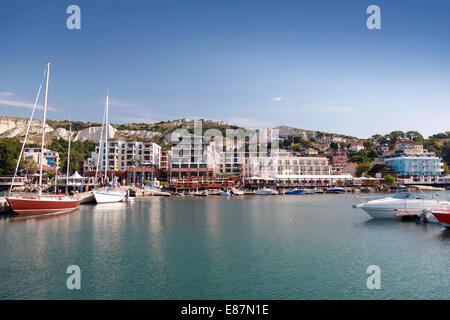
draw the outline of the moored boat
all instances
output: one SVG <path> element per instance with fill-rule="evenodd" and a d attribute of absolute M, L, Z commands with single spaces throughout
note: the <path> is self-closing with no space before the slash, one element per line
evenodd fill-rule
<path fill-rule="evenodd" d="M 11 209 L 15 212 L 22 215 L 32 215 L 56 213 L 62 213 L 69 212 L 76 210 L 81 201 L 81 197 L 74 197 L 63 195 L 41 195 L 43 196 L 35 195 L 30 196 L 17 195 L 5 197 Z"/>
<path fill-rule="evenodd" d="M 285 193 L 288 195 L 305 195 L 309 193 L 304 189 L 292 189 L 294 190 L 290 190 Z"/>
<path fill-rule="evenodd" d="M 257 190 L 256 190 L 254 194 L 257 195 L 277 195 L 278 193 L 278 192 L 272 189 L 268 188 L 261 188 Z"/>
<path fill-rule="evenodd" d="M 446 209 L 445 210 L 441 209 L 443 210 L 434 210 L 431 212 L 438 222 L 440 224 L 444 226 L 448 229 L 450 229 L 450 210 Z"/>
<path fill-rule="evenodd" d="M 208 192 L 206 191 L 197 191 L 192 193 L 189 195 L 195 196 L 199 196 L 204 197 L 208 196 Z"/>
<path fill-rule="evenodd" d="M 230 190 L 231 194 L 236 196 L 237 195 L 244 195 L 244 191 L 240 190 L 236 188 L 231 188 Z"/>
<path fill-rule="evenodd" d="M 232 196 L 232 193 L 230 192 L 231 191 L 225 190 L 220 192 L 220 196 Z"/>
<path fill-rule="evenodd" d="M 354 208 L 360 208 L 370 215 L 371 217 L 379 219 L 400 219 L 405 216 L 420 216 L 423 210 L 441 210 L 447 208 L 449 204 L 447 201 L 442 201 L 438 199 L 434 199 L 426 200 L 424 196 L 410 193 L 404 193 L 402 192 L 382 199 L 378 199 L 355 205 Z M 431 222 L 437 222 L 436 217 L 430 214 L 428 221 Z"/>
<path fill-rule="evenodd" d="M 47 62 L 46 68 L 44 73 L 45 83 L 45 91 L 43 113 L 42 129 L 41 144 L 39 164 L 39 188 L 38 194 L 32 195 L 21 194 L 11 195 L 17 173 L 29 132 L 33 117 L 39 98 L 42 86 L 44 81 L 43 80 L 38 92 L 27 128 L 21 151 L 20 152 L 10 190 L 9 195 L 5 197 L 12 211 L 22 215 L 35 215 L 70 212 L 78 208 L 82 198 L 78 195 L 73 196 L 61 195 L 42 195 L 43 177 L 43 169 L 44 153 L 45 137 L 46 119 L 49 77 L 50 69 L 50 62 Z"/>
<path fill-rule="evenodd" d="M 124 190 L 118 189 L 109 189 L 105 188 L 105 189 L 94 190 L 93 192 L 95 199 L 96 203 L 111 203 L 124 201 L 125 198 L 127 194 Z"/>
<path fill-rule="evenodd" d="M 329 193 L 336 193 L 340 194 L 341 193 L 345 193 L 345 189 L 340 187 L 333 187 L 326 189 L 326 192 Z"/>
<path fill-rule="evenodd" d="M 104 166 L 104 188 L 99 188 L 93 191 L 95 199 L 98 204 L 120 202 L 124 201 L 126 196 L 127 196 L 127 192 L 121 188 L 116 176 L 114 178 L 114 173 L 116 170 L 116 160 L 114 157 L 113 175 L 111 179 L 111 183 L 109 183 L 108 169 L 108 165 Z M 108 146 L 109 126 L 108 122 L 109 112 L 109 92 L 106 96 L 104 115 L 100 140 L 99 146 L 103 144 L 103 142 L 105 146 Z M 104 158 L 108 160 L 108 147 L 105 147 L 103 152 L 99 151 L 97 161 L 97 163 L 100 163 L 100 155 L 104 153 Z M 97 175 L 99 170 L 99 166 L 97 166 L 95 178 L 95 182 L 97 179 Z M 105 137 L 104 141 L 103 140 L 103 132 Z"/>

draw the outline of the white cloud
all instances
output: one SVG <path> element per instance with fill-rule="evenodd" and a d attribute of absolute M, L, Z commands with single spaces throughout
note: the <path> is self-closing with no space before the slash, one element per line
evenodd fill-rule
<path fill-rule="evenodd" d="M 272 124 L 268 122 L 256 120 L 251 118 L 235 117 L 230 117 L 232 118 L 225 119 L 225 122 L 231 125 L 236 125 L 242 127 L 253 129 L 258 129 L 272 126 Z"/>
<path fill-rule="evenodd" d="M 318 111 L 325 112 L 353 112 L 354 110 L 353 108 L 349 107 L 342 107 L 334 106 L 336 107 L 330 106 L 332 107 L 323 107 L 315 109 Z"/>
<path fill-rule="evenodd" d="M 15 94 L 11 92 L 5 91 L 1 92 L 0 93 L 0 97 L 5 98 L 10 98 L 15 96 Z"/>
<path fill-rule="evenodd" d="M 284 99 L 281 97 L 275 97 L 271 99 L 274 101 L 281 101 Z"/>
<path fill-rule="evenodd" d="M 122 108 L 126 108 L 134 106 L 134 104 L 130 102 L 127 102 L 118 98 L 113 98 L 112 96 L 109 100 L 109 105 L 116 106 Z"/>
<path fill-rule="evenodd" d="M 315 112 L 328 112 L 333 113 L 331 112 L 343 113 L 347 113 L 356 111 L 356 109 L 352 107 L 344 106 L 334 106 L 332 105 L 328 106 L 308 105 L 302 109 L 307 110 Z"/>
<path fill-rule="evenodd" d="M 17 107 L 24 108 L 33 109 L 34 105 L 33 103 L 28 102 L 20 100 L 14 99 L 0 99 L 0 105 L 4 105 L 12 107 Z M 59 111 L 59 110 L 54 108 L 48 107 L 47 110 L 54 111 Z M 38 104 L 36 107 L 38 109 L 42 110 L 43 108 L 43 106 Z"/>

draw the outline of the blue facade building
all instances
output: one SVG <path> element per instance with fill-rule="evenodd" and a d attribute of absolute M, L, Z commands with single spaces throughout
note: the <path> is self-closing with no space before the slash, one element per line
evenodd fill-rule
<path fill-rule="evenodd" d="M 434 153 L 423 151 L 423 152 L 415 150 L 398 150 L 393 153 L 381 156 L 380 159 L 388 166 L 397 171 L 399 176 L 439 176 L 443 174 L 443 163 L 441 158 L 437 157 Z"/>

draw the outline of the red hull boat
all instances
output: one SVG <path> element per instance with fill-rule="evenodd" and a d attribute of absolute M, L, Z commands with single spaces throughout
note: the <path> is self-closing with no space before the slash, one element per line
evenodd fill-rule
<path fill-rule="evenodd" d="M 450 228 L 450 210 L 435 210 L 437 211 L 432 211 L 432 213 L 439 222 L 441 224 L 447 228 Z"/>
<path fill-rule="evenodd" d="M 35 215 L 55 213 L 63 213 L 72 211 L 76 209 L 81 202 L 81 198 L 74 198 L 66 196 L 23 196 L 20 195 L 16 196 L 5 197 L 11 209 L 15 212 L 22 215 Z"/>

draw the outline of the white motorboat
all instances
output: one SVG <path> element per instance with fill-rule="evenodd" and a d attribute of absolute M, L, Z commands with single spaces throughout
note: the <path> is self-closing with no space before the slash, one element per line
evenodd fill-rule
<path fill-rule="evenodd" d="M 244 191 L 240 190 L 236 188 L 231 188 L 230 193 L 231 191 L 232 195 L 244 195 Z"/>
<path fill-rule="evenodd" d="M 268 188 L 261 188 L 255 191 L 255 195 L 277 195 L 278 193 L 278 192 L 272 189 Z"/>
<path fill-rule="evenodd" d="M 221 191 L 220 194 L 220 196 L 232 196 L 232 193 L 229 191 Z"/>
<path fill-rule="evenodd" d="M 358 208 L 362 209 L 370 215 L 371 217 L 379 219 L 400 219 L 404 216 L 411 215 L 415 215 L 420 216 L 424 210 L 431 211 L 444 209 L 449 205 L 449 201 L 443 201 L 439 199 L 433 199 L 427 200 L 424 196 L 410 193 L 397 193 L 395 195 L 380 199 L 369 201 L 365 203 L 354 205 L 354 208 Z M 436 218 L 429 214 L 429 222 L 437 222 Z"/>
<path fill-rule="evenodd" d="M 189 195 L 196 196 L 208 196 L 208 192 L 206 191 L 197 191 L 192 193 Z"/>

